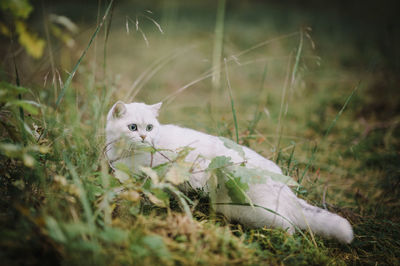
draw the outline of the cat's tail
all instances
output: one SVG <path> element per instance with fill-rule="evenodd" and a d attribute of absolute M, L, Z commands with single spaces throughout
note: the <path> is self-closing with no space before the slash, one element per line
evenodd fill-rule
<path fill-rule="evenodd" d="M 304 201 L 305 200 L 298 199 L 300 206 L 301 211 L 297 212 L 295 224 L 301 228 L 306 230 L 309 229 L 313 232 L 324 236 L 330 238 L 334 238 L 342 242 L 346 243 L 350 243 L 353 239 L 353 232 L 352 227 L 348 221 L 340 216 L 323 209 L 313 206 Z"/>

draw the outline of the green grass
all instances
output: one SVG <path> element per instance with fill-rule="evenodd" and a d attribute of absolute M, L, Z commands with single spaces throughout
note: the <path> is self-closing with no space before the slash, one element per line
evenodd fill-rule
<path fill-rule="evenodd" d="M 159 265 L 222 264 L 255 265 L 398 264 L 400 255 L 399 194 L 399 133 L 395 79 L 380 69 L 368 72 L 365 68 L 349 67 L 344 62 L 369 61 L 369 56 L 357 50 L 358 36 L 342 33 L 340 21 L 335 35 L 326 34 L 319 28 L 312 37 L 319 50 L 315 51 L 312 43 L 295 18 L 286 22 L 284 15 L 287 11 L 274 6 L 266 13 L 258 7 L 228 7 L 225 14 L 223 46 L 219 66 L 213 51 L 216 8 L 201 6 L 206 12 L 186 6 L 155 8 L 151 17 L 160 22 L 159 14 L 166 14 L 173 25 L 162 25 L 165 33 L 161 34 L 150 20 L 139 21 L 149 43 L 148 48 L 140 32 L 125 33 L 125 11 L 134 8 L 126 3 L 114 8 L 112 25 L 109 21 L 107 30 L 93 27 L 76 37 L 80 49 L 52 51 L 60 69 L 72 69 L 71 74 L 64 74 L 64 89 L 57 96 L 49 83 L 44 87 L 41 76 L 50 65 L 46 58 L 42 64 L 18 57 L 16 62 L 24 89 L 11 86 L 14 80 L 1 83 L 1 98 L 0 195 L 0 259 L 6 265 L 32 264 Z M 115 193 L 121 185 L 113 175 L 103 155 L 105 117 L 108 110 L 116 100 L 130 100 L 154 103 L 166 99 L 159 118 L 162 123 L 173 123 L 237 140 L 278 163 L 284 171 L 302 185 L 295 191 L 314 205 L 323 206 L 347 218 L 354 226 L 355 240 L 348 246 L 304 232 L 291 236 L 279 229 L 248 230 L 239 224 L 232 224 L 209 208 L 210 199 L 200 193 L 189 193 L 189 201 L 172 188 L 152 187 L 139 177 L 125 186 L 125 193 Z M 38 64 L 37 77 L 29 83 L 23 83 L 31 74 L 24 65 Z M 217 65 L 220 69 L 221 89 L 212 87 L 212 77 Z M 310 23 L 324 26 L 323 18 L 317 17 Z M 92 66 L 93 62 L 105 64 L 107 71 Z M 19 93 L 23 100 L 33 100 L 41 105 L 17 101 Z M 306 13 L 294 9 L 290 14 L 307 17 Z M 383 84 L 385 93 L 376 92 L 376 84 Z M 97 37 L 96 50 L 89 45 Z M 331 51 L 332 42 L 342 45 Z M 144 12 L 145 8 L 136 7 L 135 12 Z M 389 60 L 380 54 L 379 62 Z M 193 220 L 185 212 L 189 207 Z M 183 11 L 179 17 L 169 16 Z M 204 22 L 204 13 L 211 18 Z"/>

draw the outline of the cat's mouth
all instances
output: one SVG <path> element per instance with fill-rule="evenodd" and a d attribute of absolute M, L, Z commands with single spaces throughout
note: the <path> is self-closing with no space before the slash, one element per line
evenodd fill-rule
<path fill-rule="evenodd" d="M 135 137 L 131 137 L 130 140 L 133 144 L 137 144 L 141 145 L 142 144 L 146 144 L 151 145 L 151 143 L 146 139 L 139 138 L 141 139 L 139 139 Z"/>
<path fill-rule="evenodd" d="M 142 139 L 141 139 L 137 141 L 138 143 L 151 145 L 151 144 L 148 140 Z"/>
<path fill-rule="evenodd" d="M 135 143 L 141 146 L 152 146 L 152 144 L 149 140 L 145 139 L 141 139 L 139 140 L 135 140 Z"/>

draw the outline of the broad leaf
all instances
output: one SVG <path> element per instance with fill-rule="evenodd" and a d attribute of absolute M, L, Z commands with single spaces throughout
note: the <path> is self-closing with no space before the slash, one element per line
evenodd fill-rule
<path fill-rule="evenodd" d="M 184 147 L 178 150 L 178 153 L 175 159 L 173 160 L 179 161 L 183 161 L 192 150 L 194 150 L 194 148 L 187 146 Z"/>
<path fill-rule="evenodd" d="M 218 156 L 214 158 L 213 159 L 208 166 L 207 170 L 209 171 L 212 170 L 222 168 L 227 166 L 232 165 L 231 158 L 232 157 L 222 156 Z"/>
<path fill-rule="evenodd" d="M 172 184 L 177 185 L 181 184 L 190 179 L 191 174 L 190 170 L 192 165 L 193 164 L 182 161 L 181 162 L 177 162 L 172 165 L 169 169 L 165 176 L 165 180 L 172 183 Z"/>
<path fill-rule="evenodd" d="M 154 184 L 158 184 L 159 182 L 159 178 L 156 171 L 151 168 L 147 167 L 141 167 L 141 171 L 146 174 L 146 175 L 150 177 Z"/>
<path fill-rule="evenodd" d="M 25 22 L 20 21 L 16 21 L 15 23 L 16 29 L 17 34 L 18 32 L 19 38 L 19 43 L 23 46 L 24 46 L 26 50 L 30 55 L 36 59 L 42 57 L 45 45 L 45 41 L 37 36 L 37 34 L 29 32 L 25 23 Z"/>
<path fill-rule="evenodd" d="M 233 203 L 247 203 L 246 190 L 247 192 L 249 187 L 247 183 L 243 183 L 240 178 L 233 178 L 225 182 L 225 185 L 228 191 L 228 194 L 231 199 Z"/>
<path fill-rule="evenodd" d="M 262 184 L 267 182 L 267 178 L 269 177 L 273 180 L 291 186 L 298 186 L 299 184 L 289 176 L 258 168 L 251 168 L 235 165 L 230 168 L 233 176 L 240 178 L 242 182 L 245 182 L 251 184 Z"/>
<path fill-rule="evenodd" d="M 169 251 L 165 245 L 162 237 L 157 235 L 149 235 L 144 237 L 143 237 L 141 241 L 144 246 L 151 250 L 152 254 L 153 254 L 163 259 L 168 258 L 171 256 L 169 252 Z"/>
<path fill-rule="evenodd" d="M 53 239 L 58 242 L 62 242 L 62 243 L 67 241 L 67 239 L 65 236 L 58 223 L 53 217 L 46 217 L 45 221 L 49 236 Z"/>
<path fill-rule="evenodd" d="M 252 206 L 252 202 L 251 200 L 246 193 L 247 192 L 249 188 L 248 184 L 244 182 L 239 178 L 232 175 L 231 173 L 221 169 L 216 169 L 215 172 L 217 177 L 218 187 L 224 185 L 228 191 L 228 195 L 234 203 L 250 203 Z"/>
<path fill-rule="evenodd" d="M 4 1 L 0 1 L 0 8 L 4 11 L 9 11 L 14 17 L 19 18 L 27 19 L 33 10 L 33 6 L 30 4 L 28 0 L 14 0 L 10 1 L 10 0 L 7 1 L 3 0 Z"/>
<path fill-rule="evenodd" d="M 231 140 L 223 137 L 219 137 L 219 139 L 223 142 L 224 146 L 235 151 L 244 159 L 245 157 L 245 153 L 242 146 Z"/>
<path fill-rule="evenodd" d="M 128 239 L 129 234 L 128 233 L 128 232 L 119 228 L 111 227 L 105 227 L 104 230 L 99 233 L 98 236 L 104 241 L 112 243 L 120 243 Z"/>
<path fill-rule="evenodd" d="M 87 225 L 89 224 L 85 223 L 79 221 L 77 222 L 64 223 L 63 226 L 62 226 L 65 232 L 66 236 L 71 239 L 76 237 L 80 235 L 89 235 L 93 233 L 94 233 L 93 228 Z"/>
<path fill-rule="evenodd" d="M 262 170 L 266 175 L 270 176 L 272 180 L 283 183 L 289 186 L 299 186 L 301 185 L 292 178 L 292 177 L 281 174 L 280 174 L 266 170 Z"/>
<path fill-rule="evenodd" d="M 231 172 L 233 176 L 240 179 L 242 183 L 253 184 L 259 184 L 266 183 L 267 179 L 267 175 L 260 169 L 253 169 L 242 166 L 237 165 L 235 165 L 231 167 Z"/>
<path fill-rule="evenodd" d="M 29 113 L 30 113 L 33 115 L 37 115 L 38 113 L 38 108 L 36 107 L 40 107 L 40 104 L 37 103 L 33 101 L 23 100 L 15 100 L 8 103 L 18 106 L 22 108 Z"/>
<path fill-rule="evenodd" d="M 165 176 L 165 175 L 168 170 L 170 166 L 170 164 L 171 163 L 167 162 L 156 166 L 152 168 L 160 177 Z"/>
<path fill-rule="evenodd" d="M 151 190 L 151 194 L 150 192 L 145 192 L 146 195 L 152 203 L 159 207 L 165 208 L 166 207 L 169 205 L 169 197 L 168 193 L 167 193 L 161 189 L 156 188 Z"/>

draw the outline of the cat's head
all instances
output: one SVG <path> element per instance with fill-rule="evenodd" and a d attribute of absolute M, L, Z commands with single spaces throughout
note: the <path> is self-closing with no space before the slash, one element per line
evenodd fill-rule
<path fill-rule="evenodd" d="M 123 137 L 135 143 L 141 142 L 146 143 L 153 143 L 153 139 L 157 136 L 159 129 L 159 123 L 157 119 L 162 103 L 158 103 L 153 105 L 149 105 L 142 103 L 134 103 L 126 104 L 121 101 L 117 101 L 113 106 L 108 113 L 107 120 L 106 132 L 108 140 L 116 140 Z"/>

